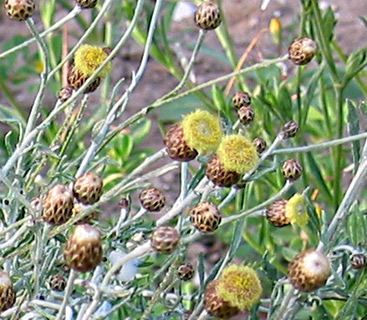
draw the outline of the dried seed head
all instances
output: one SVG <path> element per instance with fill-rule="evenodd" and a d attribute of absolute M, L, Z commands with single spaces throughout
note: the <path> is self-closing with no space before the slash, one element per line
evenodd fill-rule
<path fill-rule="evenodd" d="M 93 204 L 99 200 L 103 192 L 102 187 L 103 189 L 103 181 L 100 176 L 99 176 L 93 172 L 87 172 L 75 180 L 73 187 L 73 193 L 75 198 L 80 202 L 84 204 Z"/>
<path fill-rule="evenodd" d="M 285 161 L 282 167 L 282 173 L 285 179 L 292 181 L 297 181 L 295 180 L 299 179 L 302 174 L 303 170 L 301 164 L 297 161 L 293 159 L 292 159 Z"/>
<path fill-rule="evenodd" d="M 255 117 L 255 113 L 252 107 L 248 106 L 249 107 L 241 107 L 237 112 L 240 121 L 243 125 L 247 125 L 249 124 L 253 121 Z"/>
<path fill-rule="evenodd" d="M 299 128 L 298 124 L 294 121 L 288 121 L 284 126 L 282 130 L 283 138 L 284 139 L 286 139 L 294 137 L 297 133 L 299 129 Z"/>
<path fill-rule="evenodd" d="M 91 220 L 95 219 L 97 216 L 97 212 L 93 211 L 77 222 L 77 224 L 84 224 L 89 223 L 89 225 L 92 221 Z M 73 216 L 73 218 L 77 216 L 85 209 L 85 205 L 84 205 L 81 203 L 75 203 L 73 209 L 72 218 Z"/>
<path fill-rule="evenodd" d="M 165 197 L 162 191 L 156 188 L 152 187 L 152 188 L 143 189 L 139 196 L 139 199 L 143 208 L 148 211 L 152 212 L 156 212 L 161 210 L 164 207 L 165 203 Z"/>
<path fill-rule="evenodd" d="M 235 108 L 238 110 L 243 107 L 247 107 L 250 106 L 251 102 L 251 97 L 249 94 L 249 93 L 243 91 L 239 91 L 233 96 L 232 101 L 232 102 Z"/>
<path fill-rule="evenodd" d="M 75 90 L 77 90 L 87 81 L 88 77 L 84 75 L 83 74 L 79 69 L 76 69 L 73 65 L 69 68 L 68 77 L 68 84 Z M 91 82 L 84 91 L 84 95 L 95 91 L 98 87 L 101 81 L 101 77 L 97 77 L 92 83 Z"/>
<path fill-rule="evenodd" d="M 366 267 L 367 263 L 367 259 L 366 255 L 365 255 L 361 253 L 356 253 L 358 254 L 353 254 L 350 258 L 350 260 L 351 264 L 354 269 L 360 269 Z"/>
<path fill-rule="evenodd" d="M 233 171 L 226 170 L 220 161 L 218 155 L 214 154 L 210 159 L 207 164 L 206 169 L 206 177 L 216 185 L 220 187 L 230 187 L 238 182 L 240 176 L 237 172 Z"/>
<path fill-rule="evenodd" d="M 180 280 L 187 281 L 193 278 L 194 274 L 194 267 L 189 263 L 183 263 L 183 264 L 179 266 L 177 270 L 177 274 Z"/>
<path fill-rule="evenodd" d="M 97 0 L 75 0 L 78 5 L 83 9 L 91 9 L 95 7 L 97 3 Z"/>
<path fill-rule="evenodd" d="M 58 184 L 51 188 L 48 192 L 42 203 L 43 210 L 42 212 L 42 216 L 45 221 L 51 224 L 58 225 L 62 224 L 66 222 L 71 218 L 74 205 L 74 198 L 72 193 L 70 189 L 63 185 Z"/>
<path fill-rule="evenodd" d="M 262 154 L 266 149 L 266 147 L 267 145 L 265 140 L 261 138 L 255 138 L 253 141 L 253 145 L 254 145 L 258 154 Z"/>
<path fill-rule="evenodd" d="M 177 247 L 180 239 L 180 235 L 178 231 L 175 228 L 167 226 L 163 226 L 156 228 L 153 232 L 151 236 L 151 244 L 154 249 L 160 253 L 167 254 L 169 254 L 173 252 Z"/>
<path fill-rule="evenodd" d="M 68 100 L 71 96 L 73 92 L 73 88 L 70 86 L 66 86 L 62 88 L 61 88 L 58 94 L 58 99 L 62 102 L 64 102 Z"/>
<path fill-rule="evenodd" d="M 66 281 L 64 277 L 59 274 L 56 274 L 49 279 L 49 283 L 51 290 L 60 291 L 60 292 L 65 290 L 66 285 Z"/>
<path fill-rule="evenodd" d="M 122 210 L 123 209 L 129 209 L 130 207 L 130 203 L 128 199 L 126 198 L 121 198 L 119 202 L 120 203 L 118 203 Z"/>
<path fill-rule="evenodd" d="M 295 39 L 290 45 L 288 50 L 289 56 L 289 57 L 294 64 L 299 65 L 304 65 L 310 62 L 315 55 L 317 51 L 317 45 L 315 41 L 311 39 L 306 37 L 302 37 L 302 38 Z"/>
<path fill-rule="evenodd" d="M 220 225 L 222 219 L 221 214 L 218 208 L 214 203 L 208 202 L 200 202 L 191 210 L 190 215 L 190 220 L 195 227 L 202 232 L 206 233 L 215 231 Z"/>
<path fill-rule="evenodd" d="M 11 279 L 7 273 L 3 271 L 0 271 L 0 310 L 1 312 L 7 310 L 13 306 L 15 302 L 15 292 L 12 280 Z"/>
<path fill-rule="evenodd" d="M 228 319 L 233 316 L 239 313 L 241 311 L 236 307 L 230 306 L 230 302 L 226 301 L 219 296 L 217 287 L 220 280 L 214 280 L 209 283 L 206 288 L 204 294 L 204 309 L 211 315 L 220 318 Z"/>
<path fill-rule="evenodd" d="M 214 2 L 210 1 L 206 1 L 201 4 L 200 4 L 195 12 L 194 19 L 195 20 L 195 24 L 200 28 L 204 30 L 212 30 L 218 27 L 221 23 L 221 16 L 220 11 L 218 5 Z"/>
<path fill-rule="evenodd" d="M 177 161 L 186 162 L 193 160 L 198 154 L 197 150 L 192 149 L 188 146 L 186 141 L 184 137 L 183 129 L 181 124 L 176 124 L 171 127 L 167 132 L 164 139 L 164 143 L 166 147 L 167 152 L 170 158 Z"/>
<path fill-rule="evenodd" d="M 5 4 L 6 14 L 12 19 L 21 21 L 26 20 L 33 15 L 33 13 L 35 9 L 35 4 L 33 0 L 5 0 Z"/>
<path fill-rule="evenodd" d="M 88 224 L 84 224 L 82 225 L 77 225 L 67 241 L 64 251 L 64 256 L 67 266 L 77 271 L 81 272 L 85 272 L 94 270 L 96 266 L 100 264 L 103 254 L 100 236 L 100 234 L 98 230 Z"/>
<path fill-rule="evenodd" d="M 267 220 L 272 224 L 277 227 L 281 227 L 290 224 L 290 220 L 286 217 L 286 205 L 288 201 L 284 199 L 282 199 L 276 201 L 267 208 L 265 212 Z"/>
<path fill-rule="evenodd" d="M 308 292 L 313 291 L 323 286 L 326 282 L 331 273 L 329 261 L 326 256 L 322 253 L 312 249 L 301 253 L 297 255 L 294 261 L 289 264 L 288 271 L 288 276 L 290 281 L 295 288 L 301 291 Z"/>

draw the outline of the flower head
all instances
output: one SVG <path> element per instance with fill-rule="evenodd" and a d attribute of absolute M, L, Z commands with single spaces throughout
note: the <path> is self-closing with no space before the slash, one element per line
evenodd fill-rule
<path fill-rule="evenodd" d="M 308 223 L 309 217 L 307 213 L 306 202 L 304 196 L 300 194 L 296 194 L 291 198 L 289 199 L 286 205 L 285 212 L 285 216 L 290 220 L 291 224 L 295 224 L 301 227 L 305 226 Z"/>
<path fill-rule="evenodd" d="M 79 70 L 83 75 L 87 77 L 91 76 L 100 65 L 104 62 L 108 55 L 108 53 L 103 48 L 95 46 L 87 45 L 83 45 L 75 52 L 74 59 L 75 68 Z M 101 71 L 98 76 L 100 77 L 104 77 L 111 71 L 112 67 L 110 61 Z"/>
<path fill-rule="evenodd" d="M 247 266 L 231 265 L 225 268 L 221 276 L 218 280 L 217 291 L 220 298 L 228 302 L 232 307 L 236 307 L 241 310 L 249 309 L 259 301 L 262 293 L 262 286 L 255 270 Z"/>
<path fill-rule="evenodd" d="M 218 148 L 217 153 L 221 163 L 226 170 L 233 171 L 239 174 L 245 173 L 252 169 L 256 165 L 258 158 L 257 151 L 252 142 L 243 136 L 238 134 L 233 134 L 224 137 Z"/>
<path fill-rule="evenodd" d="M 199 109 L 183 117 L 182 125 L 184 137 L 188 146 L 202 154 L 216 151 L 220 143 L 222 136 L 222 130 L 219 118 L 216 117 L 207 111 Z"/>

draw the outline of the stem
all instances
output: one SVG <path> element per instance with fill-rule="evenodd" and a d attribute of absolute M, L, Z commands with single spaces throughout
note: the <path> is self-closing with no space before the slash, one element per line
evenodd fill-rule
<path fill-rule="evenodd" d="M 72 269 L 71 269 L 66 287 L 63 301 L 55 320 L 59 320 L 63 319 L 63 315 L 66 307 L 68 303 L 69 298 L 73 290 L 74 284 L 74 282 L 77 276 L 77 272 Z"/>

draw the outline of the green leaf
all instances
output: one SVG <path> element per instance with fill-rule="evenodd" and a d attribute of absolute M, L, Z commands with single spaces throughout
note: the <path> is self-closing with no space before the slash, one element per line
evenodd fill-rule
<path fill-rule="evenodd" d="M 218 110 L 222 112 L 223 114 L 227 116 L 229 113 L 229 108 L 226 102 L 226 100 L 222 89 L 218 88 L 218 86 L 214 85 L 212 87 L 212 96 L 214 104 Z"/>
<path fill-rule="evenodd" d="M 134 145 L 137 146 L 147 137 L 150 131 L 151 127 L 151 122 L 149 119 L 145 119 L 145 118 L 140 121 L 132 126 L 131 129 L 131 136 L 133 140 Z"/>
<path fill-rule="evenodd" d="M 357 112 L 357 108 L 355 104 L 350 100 L 347 100 L 346 102 L 348 109 L 347 119 L 348 123 L 348 129 L 349 135 L 355 135 L 359 133 L 360 129 L 359 117 Z M 361 141 L 357 140 L 352 142 L 352 149 L 353 159 L 355 167 L 354 166 L 355 170 L 358 168 L 358 164 L 360 159 L 360 142 Z"/>
<path fill-rule="evenodd" d="M 348 58 L 346 64 L 346 69 L 345 82 L 347 83 L 364 68 L 367 66 L 367 48 L 361 48 L 361 49 L 354 51 Z"/>

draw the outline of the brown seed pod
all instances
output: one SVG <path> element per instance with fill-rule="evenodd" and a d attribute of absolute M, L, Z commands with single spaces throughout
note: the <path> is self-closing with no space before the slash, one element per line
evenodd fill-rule
<path fill-rule="evenodd" d="M 229 171 L 225 169 L 224 168 L 220 162 L 219 158 L 217 155 L 213 155 L 210 159 L 207 164 L 206 171 L 206 177 L 216 185 L 220 187 L 229 187 L 237 183 L 240 177 L 241 176 L 237 173 L 233 171 Z"/>
<path fill-rule="evenodd" d="M 258 154 L 262 154 L 266 149 L 267 144 L 266 143 L 264 139 L 260 138 L 255 138 L 253 141 L 253 143 L 256 149 Z"/>
<path fill-rule="evenodd" d="M 103 254 L 100 236 L 100 234 L 98 230 L 88 224 L 81 225 L 77 225 L 72 233 L 68 239 L 64 251 L 64 258 L 67 266 L 77 271 L 81 272 L 85 272 L 94 270 L 100 263 L 102 259 Z"/>
<path fill-rule="evenodd" d="M 97 212 L 93 211 L 83 218 L 76 223 L 79 224 L 84 224 L 89 223 L 89 225 L 92 221 L 90 220 L 96 219 L 97 215 Z M 73 218 L 77 216 L 82 212 L 85 207 L 82 203 L 75 203 L 73 209 L 72 216 Z"/>
<path fill-rule="evenodd" d="M 290 45 L 288 51 L 289 57 L 294 64 L 299 65 L 304 65 L 310 62 L 315 55 L 317 51 L 317 45 L 315 41 L 311 39 L 306 37 L 302 37 L 302 38 L 295 39 Z"/>
<path fill-rule="evenodd" d="M 54 275 L 49 279 L 49 283 L 51 290 L 60 291 L 60 292 L 65 290 L 66 285 L 66 281 L 64 277 L 59 274 L 55 274 L 57 275 Z"/>
<path fill-rule="evenodd" d="M 80 202 L 84 204 L 93 204 L 99 200 L 103 192 L 102 187 L 103 189 L 103 181 L 100 176 L 99 176 L 93 172 L 87 172 L 75 180 L 73 187 L 73 193 L 75 198 Z"/>
<path fill-rule="evenodd" d="M 228 319 L 235 315 L 241 311 L 236 307 L 231 307 L 230 303 L 220 298 L 217 292 L 217 285 L 220 280 L 214 280 L 209 283 L 206 288 L 204 294 L 204 309 L 211 315 L 223 319 Z"/>
<path fill-rule="evenodd" d="M 72 65 L 69 69 L 67 81 L 68 80 L 69 87 L 70 86 L 75 90 L 77 90 L 87 81 L 88 77 L 84 76 L 81 72 Z M 85 90 L 84 89 L 84 94 L 87 94 L 95 91 L 98 87 L 101 81 L 101 77 L 96 77 L 93 82 L 89 84 Z"/>
<path fill-rule="evenodd" d="M 162 226 L 157 228 L 156 228 L 153 232 L 151 236 L 151 245 L 154 249 L 160 253 L 167 254 L 173 253 L 179 244 L 180 236 L 179 232 L 175 228 L 167 226 Z"/>
<path fill-rule="evenodd" d="M 237 112 L 240 122 L 244 125 L 248 125 L 253 121 L 255 117 L 255 113 L 252 107 L 248 106 L 249 107 L 241 107 Z"/>
<path fill-rule="evenodd" d="M 202 232 L 206 233 L 215 231 L 220 225 L 222 219 L 221 214 L 217 206 L 213 203 L 204 201 L 206 202 L 201 202 L 196 205 L 190 212 L 190 220 L 195 227 Z"/>
<path fill-rule="evenodd" d="M 221 16 L 220 11 L 218 5 L 214 2 L 210 1 L 206 1 L 200 4 L 195 12 L 194 17 L 195 24 L 200 28 L 204 30 L 212 30 L 218 27 L 221 23 Z"/>
<path fill-rule="evenodd" d="M 58 225 L 62 224 L 66 222 L 71 218 L 74 205 L 74 198 L 72 193 L 70 189 L 63 185 L 58 184 L 51 188 L 42 202 L 43 211 L 42 212 L 42 216 L 45 221 L 51 224 Z"/>
<path fill-rule="evenodd" d="M 76 3 L 83 9 L 91 9 L 95 7 L 97 3 L 97 0 L 76 0 Z"/>
<path fill-rule="evenodd" d="M 294 121 L 288 121 L 284 126 L 282 130 L 283 138 L 284 139 L 286 139 L 291 138 L 295 136 L 299 130 L 299 125 Z"/>
<path fill-rule="evenodd" d="M 360 269 L 366 267 L 367 263 L 367 259 L 366 255 L 365 255 L 361 253 L 356 253 L 358 254 L 353 254 L 350 258 L 350 260 L 351 264 L 354 269 Z"/>
<path fill-rule="evenodd" d="M 194 274 L 194 267 L 189 263 L 184 263 L 180 265 L 177 270 L 177 274 L 180 280 L 187 281 L 193 278 Z"/>
<path fill-rule="evenodd" d="M 58 98 L 61 102 L 65 102 L 66 101 L 71 97 L 73 90 L 74 89 L 70 86 L 66 86 L 62 88 L 61 88 L 58 94 Z"/>
<path fill-rule="evenodd" d="M 35 9 L 35 4 L 33 0 L 5 0 L 5 4 L 6 14 L 12 19 L 20 21 L 26 20 L 33 15 L 33 13 Z"/>
<path fill-rule="evenodd" d="M 232 102 L 235 108 L 238 110 L 243 107 L 249 107 L 251 103 L 251 97 L 249 94 L 249 93 L 243 91 L 239 91 L 233 96 L 232 101 Z"/>
<path fill-rule="evenodd" d="M 170 127 L 166 134 L 164 139 L 164 143 L 166 147 L 167 152 L 170 158 L 177 161 L 186 162 L 193 160 L 198 154 L 196 150 L 190 148 L 187 144 L 184 138 L 183 129 L 179 123 Z"/>
<path fill-rule="evenodd" d="M 3 271 L 0 271 L 0 310 L 1 312 L 7 310 L 13 306 L 15 302 L 15 292 L 12 280 L 11 279 L 7 273 Z"/>
<path fill-rule="evenodd" d="M 290 224 L 290 220 L 286 217 L 286 206 L 288 201 L 284 199 L 280 199 L 271 204 L 265 211 L 267 220 L 272 224 L 277 227 L 282 227 L 287 225 Z"/>
<path fill-rule="evenodd" d="M 299 179 L 302 174 L 303 170 L 301 164 L 297 161 L 293 159 L 292 159 L 285 161 L 282 167 L 282 173 L 285 179 L 292 181 L 297 181 L 295 180 Z"/>
<path fill-rule="evenodd" d="M 156 188 L 152 187 L 152 188 L 143 189 L 139 196 L 139 199 L 143 208 L 148 211 L 152 212 L 156 212 L 161 210 L 164 207 L 165 203 L 165 197 L 162 191 Z"/>
<path fill-rule="evenodd" d="M 289 264 L 288 271 L 288 277 L 293 286 L 297 289 L 301 291 L 308 292 L 313 291 L 325 285 L 326 282 L 331 273 L 330 265 L 328 258 L 324 254 L 313 249 L 311 249 L 297 255 L 295 259 Z"/>

